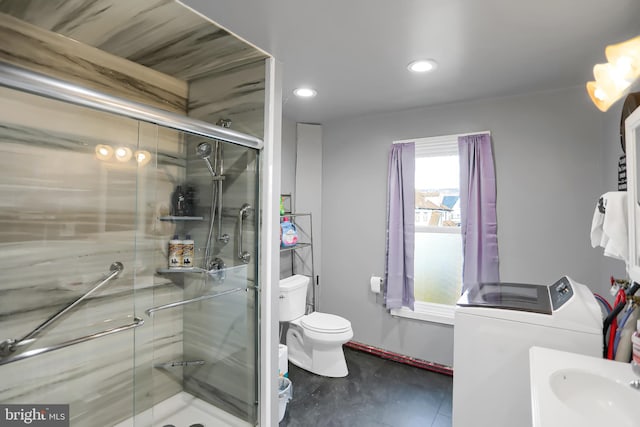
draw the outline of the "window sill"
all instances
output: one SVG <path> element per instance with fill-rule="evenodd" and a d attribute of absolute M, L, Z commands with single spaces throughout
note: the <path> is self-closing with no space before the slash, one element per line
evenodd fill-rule
<path fill-rule="evenodd" d="M 398 309 L 392 309 L 390 312 L 392 316 L 408 318 L 430 322 L 450 325 L 454 325 L 454 314 L 455 306 L 416 301 L 414 305 L 415 311 L 411 311 L 409 308 L 405 307 Z"/>

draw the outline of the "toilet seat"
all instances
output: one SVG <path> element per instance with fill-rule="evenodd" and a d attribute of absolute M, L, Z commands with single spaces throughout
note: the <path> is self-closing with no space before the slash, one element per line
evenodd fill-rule
<path fill-rule="evenodd" d="M 303 317 L 300 321 L 301 326 L 306 330 L 326 334 L 340 334 L 351 330 L 351 323 L 347 320 L 339 316 L 326 313 L 315 312 Z"/>

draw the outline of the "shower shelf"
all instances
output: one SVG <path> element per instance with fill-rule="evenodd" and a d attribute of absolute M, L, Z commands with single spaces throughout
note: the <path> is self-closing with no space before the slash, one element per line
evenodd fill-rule
<path fill-rule="evenodd" d="M 204 220 L 204 217 L 200 216 L 162 216 L 158 218 L 161 221 L 167 221 L 171 222 L 178 221 L 200 221 Z"/>
<path fill-rule="evenodd" d="M 191 268 L 179 268 L 181 269 L 175 268 L 174 269 L 168 268 L 159 268 L 155 271 L 160 274 L 175 273 L 181 274 L 192 273 L 213 273 L 209 271 L 202 268 L 197 267 L 193 267 Z"/>

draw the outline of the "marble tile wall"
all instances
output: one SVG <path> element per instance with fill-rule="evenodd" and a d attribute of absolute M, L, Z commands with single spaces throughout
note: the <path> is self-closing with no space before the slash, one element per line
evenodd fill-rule
<path fill-rule="evenodd" d="M 211 72 L 228 70 L 267 56 L 202 16 L 173 0 L 138 0 L 134 2 L 127 0 L 0 0 L 0 11 L 9 14 L 39 27 L 65 36 L 185 81 L 190 81 L 207 75 Z"/>
<path fill-rule="evenodd" d="M 89 46 L 74 41 L 64 36 L 47 31 L 0 12 L 0 39 L 6 42 L 0 52 L 0 60 L 52 76 L 77 83 L 83 86 L 113 95 L 144 103 L 173 112 L 184 113 L 186 109 L 185 101 L 186 83 L 183 81 Z"/>
<path fill-rule="evenodd" d="M 155 272 L 156 268 L 166 265 L 166 243 L 175 226 L 157 220 L 158 215 L 168 212 L 168 198 L 176 182 L 182 181 L 185 173 L 184 144 L 179 134 L 147 124 L 1 88 L 2 110 L 0 121 L 0 264 L 4 277 L 0 284 L 0 339 L 20 337 L 91 288 L 92 284 L 101 279 L 113 261 L 121 261 L 125 267 L 123 274 L 43 333 L 28 349 L 43 347 L 129 323 L 135 315 L 146 319 L 143 327 L 28 359 L 0 366 L 0 401 L 7 403 L 70 403 L 73 426 L 109 425 L 133 415 L 135 374 L 136 411 L 182 390 L 182 377 L 169 376 L 152 369 L 153 362 L 182 359 L 182 312 L 169 313 L 161 318 L 148 319 L 143 311 L 151 306 L 182 299 L 183 289 Z M 139 169 L 134 162 L 100 161 L 95 156 L 96 144 L 146 149 L 155 155 L 155 161 Z"/>
<path fill-rule="evenodd" d="M 263 137 L 264 115 L 265 53 L 247 44 L 209 20 L 172 0 L 35 0 L 0 0 L 0 11 L 30 23 L 37 27 L 57 33 L 186 82 L 190 85 L 187 111 L 190 116 L 215 124 L 220 118 L 231 118 L 234 122 L 234 129 L 259 137 Z M 156 87 L 149 90 L 155 94 Z"/>
<path fill-rule="evenodd" d="M 265 61 L 261 58 L 234 68 L 211 72 L 205 76 L 190 81 L 188 107 L 189 116 L 215 124 L 220 119 L 232 119 L 232 129 L 262 138 L 264 133 Z"/>

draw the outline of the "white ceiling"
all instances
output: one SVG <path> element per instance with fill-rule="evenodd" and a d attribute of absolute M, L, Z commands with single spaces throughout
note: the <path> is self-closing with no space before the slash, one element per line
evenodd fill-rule
<path fill-rule="evenodd" d="M 592 78 L 592 67 L 599 62 L 605 62 L 604 49 L 606 45 L 622 41 L 640 34 L 640 0 L 294 0 L 184 0 L 186 4 L 232 32 L 275 56 L 284 65 L 283 98 L 283 115 L 299 122 L 320 123 L 355 115 L 409 108 L 583 85 Z M 415 58 L 433 58 L 440 64 L 435 72 L 421 75 L 410 74 L 405 67 Z M 292 95 L 293 88 L 307 84 L 319 91 L 316 99 L 299 100 Z"/>

